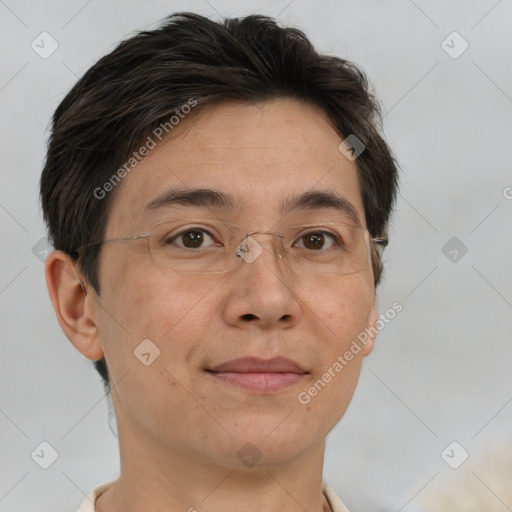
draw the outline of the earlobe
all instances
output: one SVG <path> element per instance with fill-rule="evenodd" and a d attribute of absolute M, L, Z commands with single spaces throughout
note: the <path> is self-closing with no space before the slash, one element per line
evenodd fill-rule
<path fill-rule="evenodd" d="M 47 285 L 51 301 L 59 323 L 66 336 L 77 349 L 86 357 L 91 360 L 97 360 L 103 357 L 103 350 L 99 341 L 95 310 L 92 298 L 88 296 L 88 289 L 80 280 L 76 262 L 72 260 L 70 256 L 61 251 L 52 251 L 46 261 L 45 270 Z"/>
<path fill-rule="evenodd" d="M 363 356 L 367 356 L 371 353 L 373 349 L 376 336 L 378 331 L 377 324 L 379 318 L 376 301 L 375 301 L 369 316 L 368 319 L 368 324 L 366 329 L 368 337 L 366 339 L 365 345 L 363 351 Z"/>

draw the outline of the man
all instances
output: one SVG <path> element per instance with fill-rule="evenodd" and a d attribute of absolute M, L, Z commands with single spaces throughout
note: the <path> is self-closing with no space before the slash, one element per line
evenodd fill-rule
<path fill-rule="evenodd" d="M 119 479 L 94 488 L 79 512 L 184 511 L 346 511 L 342 502 L 322 478 L 325 437 L 343 416 L 355 389 L 363 357 L 372 351 L 378 319 L 375 292 L 382 271 L 379 248 L 386 244 L 386 229 L 398 186 L 394 159 L 376 127 L 379 112 L 363 73 L 351 63 L 317 53 L 300 30 L 278 27 L 272 19 L 254 16 L 217 23 L 192 13 L 171 15 L 161 27 L 126 40 L 86 72 L 56 110 L 40 187 L 44 214 L 55 249 L 47 259 L 46 276 L 51 300 L 64 333 L 78 350 L 95 364 L 112 394 L 119 435 L 121 470 Z"/>

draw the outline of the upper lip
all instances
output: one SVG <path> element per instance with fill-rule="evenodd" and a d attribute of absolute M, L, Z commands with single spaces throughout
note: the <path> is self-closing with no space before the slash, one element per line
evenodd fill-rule
<path fill-rule="evenodd" d="M 277 357 L 270 359 L 264 359 L 253 357 L 243 357 L 225 362 L 207 370 L 216 373 L 226 372 L 243 373 L 293 373 L 302 374 L 307 373 L 305 369 L 300 366 L 297 362 L 284 357 Z"/>

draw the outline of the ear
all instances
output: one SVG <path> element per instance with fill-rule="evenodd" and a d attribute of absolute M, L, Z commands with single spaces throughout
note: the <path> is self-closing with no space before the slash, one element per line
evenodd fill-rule
<path fill-rule="evenodd" d="M 51 301 L 61 327 L 66 336 L 76 348 L 86 357 L 91 360 L 100 360 L 103 356 L 103 350 L 99 341 L 98 330 L 96 324 L 96 310 L 93 295 L 95 291 L 87 289 L 80 279 L 77 264 L 70 256 L 61 251 L 53 251 L 48 255 L 45 266 L 46 281 Z"/>
<path fill-rule="evenodd" d="M 372 352 L 374 345 L 375 339 L 377 335 L 378 330 L 377 326 L 377 322 L 379 318 L 377 307 L 377 300 L 375 297 L 373 306 L 371 310 L 368 318 L 368 322 L 366 331 L 368 335 L 363 350 L 363 356 L 367 356 Z"/>

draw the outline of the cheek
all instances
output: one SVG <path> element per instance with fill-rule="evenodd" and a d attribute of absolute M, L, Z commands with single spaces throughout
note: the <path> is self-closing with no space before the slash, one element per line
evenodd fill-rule
<path fill-rule="evenodd" d="M 193 309 L 194 305 L 199 303 L 204 290 L 197 282 L 198 277 L 194 275 L 191 279 L 175 278 L 161 273 L 152 263 L 148 255 L 144 253 L 110 264 L 106 264 L 103 269 L 102 298 L 111 305 L 116 314 L 116 320 L 132 334 L 137 336 L 161 338 L 164 334 L 170 331 Z"/>
<path fill-rule="evenodd" d="M 146 335 L 151 335 L 165 343 L 175 339 L 179 333 L 179 338 L 196 338 L 201 334 L 212 314 L 211 307 L 205 312 L 210 291 L 221 277 L 205 279 L 201 276 L 192 275 L 186 278 L 180 277 L 165 276 L 157 270 L 152 270 L 151 274 L 147 274 L 145 278 L 136 282 L 128 293 L 131 303 L 132 310 L 142 313 L 139 318 L 132 319 L 140 333 Z"/>
<path fill-rule="evenodd" d="M 363 354 L 363 347 L 357 341 L 357 336 L 366 329 L 374 301 L 374 290 L 370 275 L 362 274 L 355 274 L 338 279 L 336 286 L 331 282 L 323 286 L 311 287 L 307 293 L 307 307 L 311 312 L 309 316 L 316 327 L 315 347 L 310 354 L 311 360 L 316 362 L 309 388 L 304 390 L 302 403 L 307 402 L 309 407 L 334 425 L 340 418 L 348 406 L 352 397 L 359 377 Z"/>
<path fill-rule="evenodd" d="M 335 282 L 324 282 L 318 281 L 313 285 L 304 290 L 302 294 L 306 307 L 305 311 L 318 326 L 326 331 L 326 354 L 335 349 L 341 349 L 367 327 L 368 319 L 374 304 L 374 290 L 370 275 L 361 273 L 341 277 Z"/>
<path fill-rule="evenodd" d="M 160 351 L 158 362 L 159 366 L 166 367 L 175 372 L 183 373 L 187 362 L 198 349 L 198 340 L 204 339 L 212 319 L 212 305 L 208 295 L 214 291 L 216 283 L 223 277 L 188 276 L 185 280 L 182 276 L 166 276 L 152 266 L 140 264 L 131 267 L 142 269 L 134 275 L 133 271 L 130 279 L 123 279 L 119 273 L 116 283 L 112 282 L 108 295 L 108 303 L 105 309 L 109 308 L 112 314 L 107 314 L 104 319 L 109 328 L 109 335 L 117 347 L 127 347 L 129 360 L 125 361 L 125 365 L 133 364 L 133 352 L 143 340 L 150 339 Z"/>

